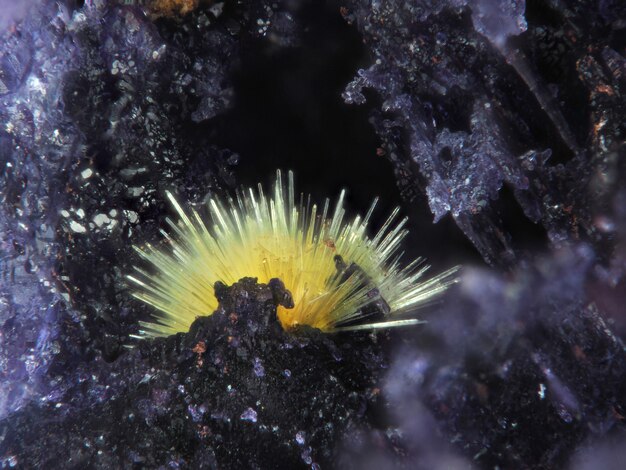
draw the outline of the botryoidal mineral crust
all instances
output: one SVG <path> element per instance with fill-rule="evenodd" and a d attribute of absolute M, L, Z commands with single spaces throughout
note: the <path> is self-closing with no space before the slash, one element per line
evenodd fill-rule
<path fill-rule="evenodd" d="M 341 437 L 358 428 L 367 430 L 379 392 L 376 388 L 380 374 L 387 366 L 379 345 L 367 335 L 351 335 L 348 342 L 341 336 L 328 336 L 314 329 L 305 328 L 295 334 L 285 332 L 276 318 L 276 303 L 289 304 L 290 295 L 279 280 L 272 280 L 269 285 L 257 284 L 255 279 L 245 278 L 232 286 L 215 285 L 220 307 L 212 316 L 199 318 L 187 333 L 141 343 L 115 364 L 101 364 L 102 383 L 85 376 L 68 391 L 69 402 L 32 404 L 3 423 L 3 458 L 13 454 L 22 468 L 128 468 L 134 465 L 146 468 L 177 465 L 194 468 L 316 468 L 329 468 L 336 457 Z M 114 396 L 107 396 L 105 382 L 120 391 Z"/>

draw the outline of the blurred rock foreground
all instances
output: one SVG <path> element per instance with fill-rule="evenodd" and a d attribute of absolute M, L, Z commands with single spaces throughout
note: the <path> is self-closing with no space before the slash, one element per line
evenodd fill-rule
<path fill-rule="evenodd" d="M 620 1 L 510 0 L 269 2 L 159 1 L 34 1 L 0 3 L 0 468 L 611 468 L 623 460 L 626 364 L 622 339 L 626 330 L 626 166 L 625 161 L 626 11 Z M 349 184 L 355 206 L 377 194 L 401 205 L 412 221 L 407 252 L 426 255 L 438 268 L 464 262 L 462 278 L 441 303 L 424 310 L 425 326 L 387 333 L 327 335 L 307 329 L 288 335 L 275 322 L 275 306 L 287 295 L 279 280 L 264 285 L 247 278 L 232 286 L 216 286 L 221 308 L 212 316 L 196 320 L 190 332 L 150 342 L 130 339 L 151 310 L 130 297 L 123 279 L 135 260 L 131 245 L 160 239 L 158 231 L 169 211 L 163 195 L 167 188 L 198 206 L 211 194 L 231 194 L 240 182 L 262 181 L 277 165 L 294 169 L 303 188 L 316 187 L 333 197 L 334 183 Z"/>

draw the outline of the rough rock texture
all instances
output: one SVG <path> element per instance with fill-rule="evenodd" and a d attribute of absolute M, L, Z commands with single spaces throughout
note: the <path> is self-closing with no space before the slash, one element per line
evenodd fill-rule
<path fill-rule="evenodd" d="M 335 441 L 355 427 L 368 426 L 369 416 L 378 397 L 377 378 L 384 365 L 380 348 L 367 336 L 350 337 L 350 342 L 340 336 L 330 337 L 312 329 L 304 329 L 294 334 L 283 331 L 276 317 L 276 303 L 288 304 L 289 294 L 279 280 L 270 281 L 270 285 L 256 284 L 255 279 L 243 279 L 232 287 L 215 286 L 220 305 L 212 316 L 198 319 L 188 333 L 143 343 L 114 364 L 101 364 L 99 377 L 83 374 L 67 392 L 52 403 L 30 406 L 4 424 L 3 447 L 22 467 L 71 468 L 126 468 L 134 466 L 191 466 L 199 468 L 274 468 L 278 463 L 285 468 L 314 468 L 332 463 L 336 452 Z M 102 387 L 111 388 L 111 392 L 102 394 Z"/>
<path fill-rule="evenodd" d="M 35 0 L 0 12 L 0 467 L 46 467 L 393 468 L 598 468 L 622 457 L 626 361 L 621 340 L 626 330 L 625 40 L 626 14 L 620 2 L 451 0 L 311 2 L 127 2 Z M 428 317 L 428 326 L 387 334 L 325 337 L 314 331 L 285 334 L 274 322 L 274 305 L 285 299 L 279 283 L 264 287 L 246 279 L 232 287 L 218 286 L 222 309 L 212 317 L 198 320 L 189 333 L 151 342 L 135 342 L 129 337 L 151 310 L 130 298 L 123 278 L 133 264 L 132 244 L 160 240 L 158 231 L 168 213 L 163 194 L 168 188 L 195 205 L 212 193 L 226 194 L 236 186 L 239 159 L 255 172 L 268 164 L 254 158 L 288 152 L 290 168 L 317 182 L 350 172 L 355 199 L 392 198 L 382 174 L 367 173 L 373 158 L 390 160 L 415 236 L 407 250 L 456 263 L 460 248 L 440 242 L 441 228 L 456 226 L 487 263 L 465 269 L 459 286 Z M 342 137 L 357 127 L 358 112 L 370 114 L 371 133 L 362 140 L 381 142 L 377 154 L 353 151 Z M 327 120 L 338 128 L 316 138 L 344 151 L 299 159 L 300 136 L 322 130 Z M 324 85 L 332 82 L 343 53 L 355 78 L 333 96 Z M 224 124 L 238 128 L 241 156 L 229 148 L 219 131 Z M 287 90 L 283 101 L 249 99 L 275 83 Z M 152 16 L 156 3 L 194 6 L 169 10 L 164 18 Z M 335 40 L 360 35 L 362 45 L 332 47 Z M 245 117 L 241 108 L 261 105 Z"/>
<path fill-rule="evenodd" d="M 576 446 L 606 435 L 623 433 L 626 358 L 622 341 L 613 334 L 595 306 L 584 299 L 583 284 L 591 258 L 590 249 L 580 249 L 575 254 L 565 250 L 527 270 L 518 272 L 508 281 L 483 272 L 466 271 L 458 300 L 447 305 L 427 327 L 426 336 L 432 335 L 430 348 L 408 347 L 398 356 L 386 381 L 386 391 L 402 411 L 405 401 L 420 399 L 432 410 L 445 434 L 458 436 L 457 445 L 484 467 L 547 468 L 564 467 Z"/>
<path fill-rule="evenodd" d="M 384 142 L 384 150 L 393 163 L 401 189 L 408 200 L 425 193 L 436 222 L 449 212 L 488 263 L 511 267 L 518 260 L 532 225 L 543 245 L 546 237 L 556 247 L 584 240 L 602 244 L 607 237 L 593 219 L 595 210 L 610 203 L 611 183 L 598 174 L 616 175 L 615 161 L 624 153 L 624 89 L 623 12 L 617 4 L 586 2 L 507 2 L 467 1 L 399 2 L 348 2 L 341 14 L 361 31 L 372 56 L 372 65 L 359 71 L 342 96 L 348 103 L 365 104 L 364 90 L 373 90 L 382 103 L 379 110 L 372 115 L 373 123 Z M 503 221 L 516 205 L 521 209 L 513 228 Z M 497 200 L 506 186 L 515 200 L 499 205 Z"/>
<path fill-rule="evenodd" d="M 489 264 L 512 269 L 508 277 L 467 269 L 459 293 L 431 319 L 419 341 L 398 350 L 384 388 L 396 411 L 404 437 L 413 444 L 412 461 L 426 469 L 435 465 L 430 448 L 458 463 L 452 452 L 461 452 L 484 468 L 556 468 L 571 462 L 606 462 L 623 439 L 624 347 L 614 331 L 624 334 L 624 260 L 623 253 L 625 122 L 624 8 L 613 2 L 485 2 L 472 0 L 431 2 L 347 2 L 341 14 L 361 31 L 373 64 L 360 70 L 342 94 L 347 103 L 362 105 L 375 99 L 372 122 L 383 142 L 381 153 L 391 159 L 404 199 L 420 203 L 424 194 L 436 221 L 449 214 Z M 447 449 L 427 432 L 433 421 L 454 450 Z M 595 457 L 594 445 L 607 439 Z M 572 458 L 582 444 L 581 456 Z"/>
<path fill-rule="evenodd" d="M 122 280 L 133 241 L 155 232 L 155 217 L 163 211 L 163 188 L 170 188 L 192 199 L 206 194 L 214 186 L 233 183 L 228 169 L 238 157 L 197 140 L 192 144 L 184 138 L 185 123 L 204 119 L 224 109 L 231 95 L 224 77 L 234 62 L 234 36 L 218 26 L 207 32 L 211 22 L 206 14 L 194 18 L 199 27 L 170 29 L 163 23 L 161 32 L 139 9 L 93 2 L 73 12 L 70 5 L 52 2 L 36 6 L 16 31 L 3 31 L 0 115 L 4 126 L 0 129 L 2 193 L 2 228 L 3 324 L 2 358 L 6 361 L 6 384 L 0 393 L 0 417 L 18 407 L 32 394 L 46 395 L 50 384 L 40 380 L 48 371 L 51 357 L 57 357 L 57 374 L 63 375 L 70 363 L 89 359 L 102 352 L 107 360 L 116 357 L 128 333 L 128 324 L 136 325 L 137 314 L 128 319 L 129 301 Z M 68 300 L 78 309 L 67 312 Z"/>

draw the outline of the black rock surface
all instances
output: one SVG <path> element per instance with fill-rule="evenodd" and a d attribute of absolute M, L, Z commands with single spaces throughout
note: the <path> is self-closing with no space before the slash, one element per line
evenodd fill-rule
<path fill-rule="evenodd" d="M 230 287 L 215 286 L 220 303 L 216 312 L 193 323 L 188 333 L 142 343 L 115 363 L 101 365 L 99 376 L 84 376 L 56 403 L 32 404 L 5 422 L 3 446 L 25 468 L 110 468 L 191 466 L 195 468 L 314 468 L 331 465 L 337 452 L 335 442 L 353 429 L 367 426 L 378 395 L 376 386 L 380 372 L 386 365 L 379 346 L 368 337 L 329 337 L 314 329 L 303 329 L 295 333 L 284 332 L 276 317 L 276 302 L 290 296 L 280 281 L 270 281 L 269 287 L 247 278 Z M 92 399 L 110 386 L 117 391 L 101 399 Z"/>

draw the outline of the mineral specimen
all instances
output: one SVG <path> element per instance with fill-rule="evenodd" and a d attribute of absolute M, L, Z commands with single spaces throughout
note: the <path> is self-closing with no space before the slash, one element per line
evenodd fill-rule
<path fill-rule="evenodd" d="M 625 24 L 623 1 L 490 0 L 181 2 L 35 0 L 0 5 L 0 467 L 21 467 L 396 468 L 502 467 L 583 469 L 604 466 L 623 455 L 626 378 L 623 338 L 626 322 Z M 444 302 L 423 313 L 428 325 L 394 333 L 325 336 L 312 329 L 286 334 L 274 319 L 280 284 L 263 285 L 246 278 L 231 286 L 216 285 L 221 308 L 211 317 L 195 321 L 190 332 L 148 342 L 130 338 L 151 312 L 130 296 L 123 278 L 134 262 L 132 246 L 136 241 L 155 242 L 168 214 L 165 195 L 169 189 L 195 205 L 214 195 L 226 196 L 250 174 L 256 182 L 279 165 L 306 177 L 304 191 L 336 192 L 349 180 L 355 206 L 377 195 L 392 206 L 402 199 L 414 236 L 407 239 L 406 250 L 450 266 L 470 259 L 460 281 Z M 154 4 L 192 5 L 155 15 Z"/>

